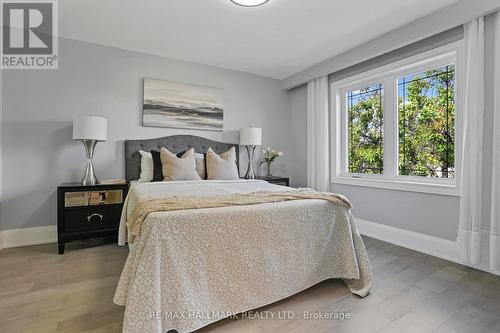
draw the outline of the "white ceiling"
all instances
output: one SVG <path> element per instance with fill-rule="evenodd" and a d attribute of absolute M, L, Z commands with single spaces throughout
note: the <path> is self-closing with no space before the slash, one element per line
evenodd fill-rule
<path fill-rule="evenodd" d="M 283 79 L 320 62 L 451 4 L 457 0 L 271 0 L 263 6 L 251 8 L 237 6 L 227 0 L 59 0 L 60 33 L 64 37 L 179 59 L 253 73 L 275 78 Z"/>

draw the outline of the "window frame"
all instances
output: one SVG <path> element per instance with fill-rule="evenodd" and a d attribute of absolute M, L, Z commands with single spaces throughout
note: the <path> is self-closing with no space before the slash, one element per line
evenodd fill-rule
<path fill-rule="evenodd" d="M 464 52 L 463 41 L 459 41 L 437 48 L 337 81 L 330 80 L 331 108 L 331 144 L 332 150 L 331 159 L 331 183 L 336 184 L 352 185 L 455 196 L 460 196 L 460 172 L 462 147 L 463 89 L 462 85 Z M 404 175 L 399 175 L 399 144 L 398 79 L 404 76 L 421 72 L 450 64 L 455 64 L 455 178 L 438 178 Z M 348 117 L 345 97 L 347 92 L 379 83 L 383 84 L 383 103 L 384 107 L 383 122 L 383 147 L 384 153 L 382 174 L 348 173 Z"/>

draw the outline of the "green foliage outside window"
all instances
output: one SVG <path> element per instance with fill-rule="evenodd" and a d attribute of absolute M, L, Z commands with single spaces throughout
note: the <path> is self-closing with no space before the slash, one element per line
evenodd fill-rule
<path fill-rule="evenodd" d="M 449 65 L 414 75 L 406 76 L 398 80 L 399 140 L 399 174 L 406 175 L 445 178 L 455 178 L 455 109 L 454 95 L 455 77 L 455 66 Z"/>
<path fill-rule="evenodd" d="M 355 91 L 351 91 L 346 94 L 348 111 L 348 122 L 349 130 L 348 134 L 349 146 L 348 154 L 349 160 L 349 172 L 354 173 L 358 173 L 379 174 L 383 173 L 383 86 L 379 84 Z"/>
<path fill-rule="evenodd" d="M 444 178 L 455 178 L 455 68 L 453 64 L 420 73 L 399 78 L 397 82 L 398 93 L 399 147 L 399 155 L 398 166 L 400 175 L 405 175 Z M 352 173 L 377 174 L 383 174 L 383 98 L 384 88 L 382 84 L 378 84 L 346 93 L 346 99 L 348 115 L 348 171 Z"/>

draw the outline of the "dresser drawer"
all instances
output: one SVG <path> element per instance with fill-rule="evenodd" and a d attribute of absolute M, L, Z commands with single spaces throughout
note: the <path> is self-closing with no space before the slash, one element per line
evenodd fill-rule
<path fill-rule="evenodd" d="M 286 181 L 270 181 L 268 182 L 276 185 L 287 186 L 288 186 L 288 182 Z"/>
<path fill-rule="evenodd" d="M 72 207 L 76 207 L 97 206 L 102 205 L 123 204 L 124 194 L 122 189 L 107 189 L 105 190 L 79 191 L 72 192 L 68 192 L 64 193 L 64 208 Z"/>
<path fill-rule="evenodd" d="M 69 232 L 91 230 L 118 228 L 121 213 L 122 205 L 105 205 L 107 206 L 102 206 L 68 209 L 64 210 L 64 224 L 63 228 L 64 232 Z"/>

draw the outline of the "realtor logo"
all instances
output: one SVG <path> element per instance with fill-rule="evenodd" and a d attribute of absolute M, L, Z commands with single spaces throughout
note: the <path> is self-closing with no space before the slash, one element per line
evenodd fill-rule
<path fill-rule="evenodd" d="M 2 56 L 1 67 L 4 69 L 58 69 L 57 52 L 58 48 L 57 27 L 57 5 L 56 0 L 33 0 L 28 2 L 8 0 L 1 0 L 2 16 L 2 32 L 1 36 Z"/>

